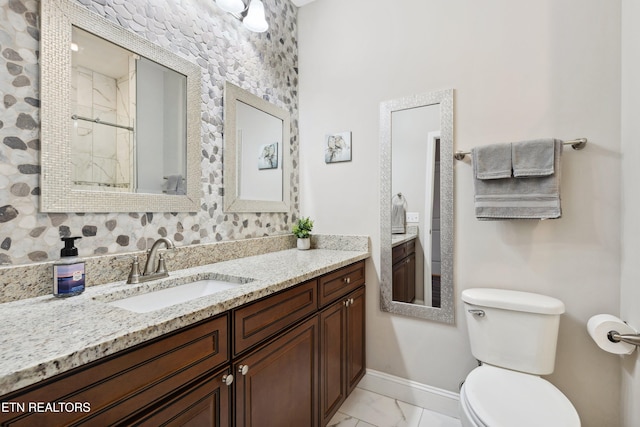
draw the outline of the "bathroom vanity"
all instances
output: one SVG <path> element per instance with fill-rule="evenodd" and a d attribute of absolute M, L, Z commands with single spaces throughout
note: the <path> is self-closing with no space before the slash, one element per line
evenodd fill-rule
<path fill-rule="evenodd" d="M 411 303 L 415 301 L 416 285 L 416 237 L 414 234 L 412 237 L 398 242 L 393 245 L 392 252 L 392 295 L 393 301 Z"/>
<path fill-rule="evenodd" d="M 0 382 L 3 391 L 2 402 L 11 402 L 14 412 L 0 412 L 1 425 L 66 425 L 86 422 L 92 425 L 197 425 L 228 426 L 273 425 L 324 426 L 365 373 L 365 264 L 366 252 L 328 250 L 298 251 L 294 249 L 223 262 L 172 273 L 174 281 L 187 274 L 210 272 L 234 276 L 240 269 L 255 279 L 233 289 L 149 313 L 133 313 L 106 303 L 109 295 L 132 286 L 120 283 L 91 287 L 81 296 L 64 300 L 42 297 L 6 304 L 1 317 L 8 322 L 12 311 L 23 310 L 25 324 L 48 309 L 72 319 L 64 325 L 50 325 L 45 318 L 28 339 L 18 331 L 13 337 L 3 337 L 3 347 L 14 344 L 15 349 L 4 351 L 3 360 L 9 360 L 8 353 L 20 352 L 10 374 L 3 369 Z M 23 353 L 30 345 L 43 350 L 42 362 L 34 365 L 39 357 Z M 84 327 L 79 323 L 75 334 L 70 330 L 76 321 L 92 322 Z M 56 338 L 63 341 L 52 350 L 47 349 Z M 24 341 L 43 340 L 39 343 L 19 343 Z"/>

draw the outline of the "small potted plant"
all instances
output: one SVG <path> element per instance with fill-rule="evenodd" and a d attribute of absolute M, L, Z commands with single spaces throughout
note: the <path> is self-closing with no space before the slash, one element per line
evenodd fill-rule
<path fill-rule="evenodd" d="M 297 221 L 293 226 L 292 233 L 297 236 L 297 248 L 301 250 L 306 250 L 310 249 L 310 233 L 313 227 L 313 222 L 308 216 L 307 218 L 301 217 Z"/>

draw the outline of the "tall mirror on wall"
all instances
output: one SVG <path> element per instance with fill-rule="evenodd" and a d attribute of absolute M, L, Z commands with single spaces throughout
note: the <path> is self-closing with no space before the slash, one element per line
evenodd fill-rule
<path fill-rule="evenodd" d="M 200 96 L 201 86 L 200 67 L 97 15 L 69 0 L 51 0 L 42 3 L 41 50 L 42 59 L 41 80 L 41 127 L 42 139 L 41 210 L 45 212 L 171 212 L 198 211 L 200 204 Z"/>
<path fill-rule="evenodd" d="M 224 212 L 289 212 L 291 168 L 290 155 L 290 117 L 289 112 L 229 82 L 225 82 L 224 101 Z"/>
<path fill-rule="evenodd" d="M 381 307 L 384 311 L 449 323 L 454 323 L 453 292 L 453 90 L 445 90 L 383 102 L 380 109 L 381 141 Z"/>

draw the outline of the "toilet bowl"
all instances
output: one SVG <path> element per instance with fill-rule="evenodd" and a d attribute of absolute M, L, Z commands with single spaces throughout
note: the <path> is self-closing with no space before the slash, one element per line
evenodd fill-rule
<path fill-rule="evenodd" d="M 580 420 L 576 410 L 566 396 L 549 382 L 538 376 L 508 370 L 487 365 L 483 365 L 473 370 L 468 376 L 460 392 L 461 422 L 463 427 L 579 427 Z"/>
<path fill-rule="evenodd" d="M 553 373 L 560 315 L 564 312 L 564 303 L 554 298 L 533 293 L 496 289 L 466 289 L 462 293 L 472 353 L 482 364 L 470 372 L 464 382 L 460 392 L 460 417 L 463 427 L 580 427 L 580 420 L 577 412 L 567 397 L 550 382 L 539 376 Z"/>

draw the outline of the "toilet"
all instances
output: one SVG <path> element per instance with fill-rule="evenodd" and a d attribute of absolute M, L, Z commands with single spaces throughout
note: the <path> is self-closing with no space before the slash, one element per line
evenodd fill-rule
<path fill-rule="evenodd" d="M 460 390 L 460 418 L 463 427 L 580 427 L 580 420 L 576 410 L 566 396 L 558 388 L 539 376 L 552 373 L 554 369 L 557 338 L 560 316 L 564 311 L 564 302 L 551 297 L 532 293 L 498 289 L 479 288 L 463 290 L 462 294 L 472 354 L 482 364 L 469 373 Z"/>

